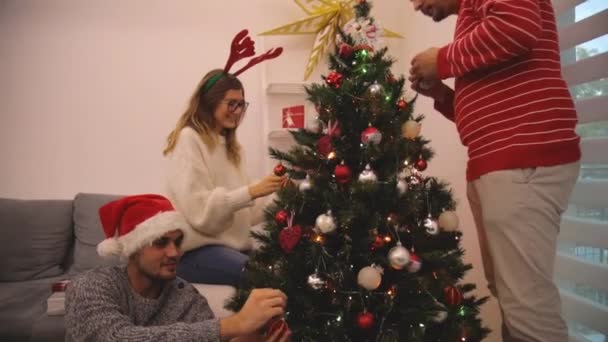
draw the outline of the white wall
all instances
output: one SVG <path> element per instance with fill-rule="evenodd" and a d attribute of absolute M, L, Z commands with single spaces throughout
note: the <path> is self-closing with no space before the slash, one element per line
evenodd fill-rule
<path fill-rule="evenodd" d="M 231 37 L 242 28 L 247 27 L 255 34 L 301 17 L 302 13 L 293 1 L 259 0 L 210 1 L 204 0 L 89 0 L 0 0 L 0 190 L 0 196 L 26 198 L 71 198 L 76 192 L 133 193 L 163 191 L 164 162 L 161 154 L 165 138 L 179 116 L 198 81 L 208 69 L 224 66 Z M 251 106 L 238 135 L 246 150 L 250 176 L 257 177 L 269 171 L 266 154 L 266 134 L 279 120 L 279 112 L 263 115 L 268 99 L 262 86 L 268 82 L 300 82 L 313 40 L 312 36 L 256 38 L 259 53 L 270 46 L 282 45 L 286 51 L 281 58 L 243 74 L 243 79 Z M 419 99 L 415 112 L 428 114 L 423 126 L 424 135 L 430 138 L 437 153 L 427 172 L 449 181 L 460 204 L 459 213 L 465 236 L 466 260 L 476 266 L 467 279 L 480 285 L 480 294 L 486 294 L 476 235 L 467 203 L 464 172 L 466 156 L 452 124 L 433 111 L 429 100 Z M 429 46 L 438 46 L 451 40 L 454 20 L 436 24 L 413 11 L 406 0 L 377 0 L 373 15 L 387 27 L 404 34 L 406 40 L 387 40 L 392 55 L 399 58 L 393 72 L 405 73 L 413 54 Z M 493 301 L 484 307 L 482 312 L 487 324 L 498 332 L 499 314 Z M 237 8 L 246 14 L 246 21 L 235 19 Z M 321 66 L 309 80 L 318 82 Z M 496 332 L 490 340 L 499 341 Z"/>
<path fill-rule="evenodd" d="M 4 0 L 0 12 L 0 113 L 1 117 L 0 130 L 0 195 L 27 198 L 61 197 L 68 198 L 80 191 L 120 193 L 154 192 L 162 190 L 163 170 L 162 150 L 165 138 L 174 124 L 199 80 L 208 69 L 224 66 L 232 36 L 246 25 L 255 33 L 268 27 L 274 8 L 269 1 L 233 1 L 235 6 L 226 6 L 226 2 L 206 1 L 115 0 L 93 1 L 65 0 Z M 249 101 L 253 104 L 240 132 L 240 139 L 244 141 L 252 176 L 260 176 L 263 157 L 261 108 L 260 68 L 243 74 Z M 255 20 L 245 23 L 235 20 L 237 5 Z M 283 20 L 289 13 L 283 13 L 277 20 Z"/>

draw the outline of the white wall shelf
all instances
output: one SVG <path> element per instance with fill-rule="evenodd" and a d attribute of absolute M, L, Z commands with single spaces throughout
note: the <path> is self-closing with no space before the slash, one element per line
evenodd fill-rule
<path fill-rule="evenodd" d="M 277 149 L 281 151 L 286 152 L 296 143 L 292 135 L 290 134 L 288 129 L 279 129 L 277 130 L 273 130 L 269 132 L 268 137 L 268 143 L 270 147 Z"/>
<path fill-rule="evenodd" d="M 310 83 L 300 82 L 296 82 L 294 83 L 269 83 L 267 87 L 267 94 L 286 94 L 301 95 L 305 95 L 306 93 L 304 88 L 306 85 L 310 85 Z"/>

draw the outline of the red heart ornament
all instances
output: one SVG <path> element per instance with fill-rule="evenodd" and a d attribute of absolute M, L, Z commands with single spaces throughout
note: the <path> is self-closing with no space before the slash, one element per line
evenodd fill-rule
<path fill-rule="evenodd" d="M 295 247 L 298 243 L 302 235 L 302 231 L 299 225 L 295 225 L 290 227 L 286 227 L 280 232 L 279 237 L 279 243 L 281 247 L 286 253 L 290 253 Z"/>

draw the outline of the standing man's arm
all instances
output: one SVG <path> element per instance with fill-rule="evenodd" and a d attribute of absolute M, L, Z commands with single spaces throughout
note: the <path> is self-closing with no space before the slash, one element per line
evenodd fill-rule
<path fill-rule="evenodd" d="M 480 23 L 471 31 L 439 50 L 438 59 L 438 74 L 441 79 L 460 76 L 472 71 L 480 69 L 500 63 L 525 53 L 532 49 L 537 43 L 542 31 L 539 0 L 480 0 L 480 6 L 485 14 Z"/>
<path fill-rule="evenodd" d="M 455 122 L 454 103 L 454 92 L 451 88 L 444 84 L 439 82 L 443 89 L 439 96 L 434 97 L 434 108 L 450 121 Z"/>
<path fill-rule="evenodd" d="M 431 79 L 436 78 L 443 79 L 462 76 L 472 71 L 478 70 L 504 62 L 530 51 L 537 43 L 542 32 L 539 0 L 478 0 L 479 12 L 484 13 L 480 23 L 467 33 L 456 37 L 455 41 L 439 49 L 431 48 L 417 55 L 412 61 L 411 73 L 422 79 Z M 461 15 L 468 15 L 461 11 Z"/>

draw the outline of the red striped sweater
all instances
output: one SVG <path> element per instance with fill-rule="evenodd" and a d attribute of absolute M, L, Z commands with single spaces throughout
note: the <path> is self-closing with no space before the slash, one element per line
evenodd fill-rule
<path fill-rule="evenodd" d="M 468 149 L 467 180 L 471 181 L 489 172 L 499 170 L 557 165 L 580 160 L 579 138 L 574 131 L 577 119 L 573 101 L 561 73 L 560 56 L 555 18 L 550 0 L 460 0 L 454 41 L 440 49 L 438 57 L 438 72 L 441 79 L 456 77 L 454 93 L 441 103 L 435 102 L 435 108 L 456 124 L 462 142 Z"/>

